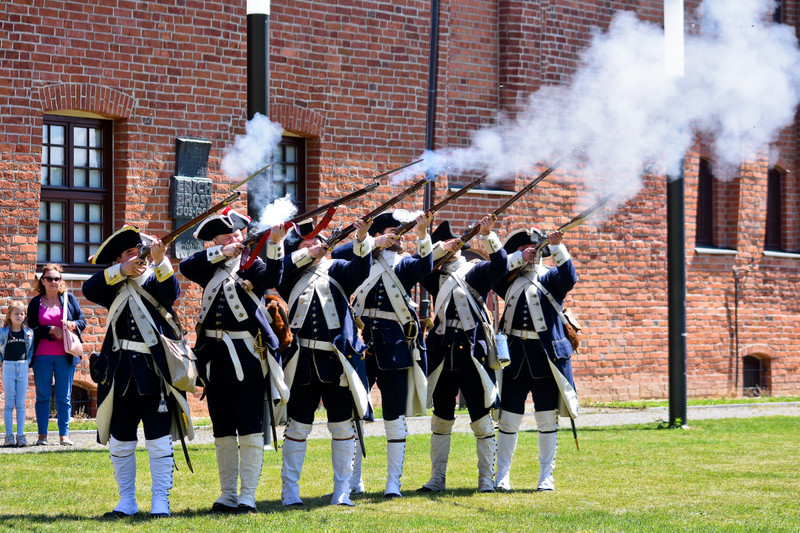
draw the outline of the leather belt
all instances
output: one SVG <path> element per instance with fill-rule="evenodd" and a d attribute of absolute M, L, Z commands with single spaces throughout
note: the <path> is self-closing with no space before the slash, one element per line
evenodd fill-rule
<path fill-rule="evenodd" d="M 307 348 L 314 350 L 337 352 L 336 348 L 333 343 L 325 341 L 320 341 L 309 339 L 298 338 L 298 343 L 300 347 Z"/>
<path fill-rule="evenodd" d="M 121 340 L 119 344 L 120 348 L 125 350 L 142 353 L 150 353 L 150 348 L 146 343 L 127 340 Z"/>
<path fill-rule="evenodd" d="M 397 322 L 399 317 L 393 312 L 383 311 L 378 309 L 370 308 L 363 311 L 361 316 L 367 318 L 375 319 L 376 318 L 394 321 Z"/>
<path fill-rule="evenodd" d="M 447 319 L 445 323 L 446 327 L 449 327 L 464 330 L 464 328 L 461 321 L 457 319 Z"/>
<path fill-rule="evenodd" d="M 510 334 L 515 337 L 525 340 L 539 339 L 539 335 L 536 331 L 532 330 L 511 329 Z"/>

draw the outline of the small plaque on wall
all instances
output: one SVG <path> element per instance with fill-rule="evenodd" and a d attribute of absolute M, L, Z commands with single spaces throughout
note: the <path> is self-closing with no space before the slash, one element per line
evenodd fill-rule
<path fill-rule="evenodd" d="M 205 250 L 204 242 L 193 237 L 193 234 L 196 229 L 196 225 L 179 236 L 178 236 L 172 245 L 173 255 L 174 259 L 184 259 L 200 251 Z M 190 221 L 192 219 L 175 219 L 175 226 L 176 228 Z"/>
<path fill-rule="evenodd" d="M 201 177 L 207 177 L 208 159 L 212 142 L 203 139 L 185 138 L 176 138 L 176 176 Z"/>
<path fill-rule="evenodd" d="M 174 176 L 171 183 L 170 190 L 170 218 L 177 219 L 191 219 L 202 214 L 213 206 L 213 181 L 207 178 L 192 178 L 188 177 Z"/>

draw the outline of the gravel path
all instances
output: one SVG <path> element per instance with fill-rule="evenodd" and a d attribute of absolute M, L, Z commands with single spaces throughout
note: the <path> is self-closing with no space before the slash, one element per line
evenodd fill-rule
<path fill-rule="evenodd" d="M 800 417 L 800 402 L 776 402 L 770 403 L 691 406 L 686 410 L 689 426 L 693 421 L 706 419 L 743 418 L 774 416 L 789 416 Z M 576 421 L 578 431 L 582 427 L 601 427 L 666 422 L 669 417 L 669 410 L 665 407 L 634 409 L 583 407 Z M 51 432 L 48 439 L 50 444 L 46 446 L 30 446 L 26 448 L 0 448 L 0 453 L 35 453 L 79 449 L 106 449 L 96 442 L 96 432 L 91 430 L 69 432 L 71 438 L 75 443 L 74 447 L 59 446 L 57 432 Z M 428 434 L 430 430 L 430 416 L 407 418 L 410 434 Z M 214 442 L 210 426 L 196 427 L 196 438 L 189 444 L 209 444 Z M 379 421 L 363 425 L 365 436 L 376 436 L 384 434 L 383 424 Z M 311 438 L 330 438 L 325 422 L 316 422 L 312 431 Z M 457 432 L 470 432 L 468 415 L 458 415 L 453 430 Z M 521 430 L 530 430 L 536 428 L 533 413 L 526 413 Z M 29 432 L 26 436 L 29 443 L 35 443 L 37 435 Z M 569 427 L 569 419 L 563 418 L 559 422 L 562 428 Z M 139 441 L 143 444 L 144 438 L 140 429 Z M 278 437 L 282 437 L 282 428 L 278 428 Z"/>

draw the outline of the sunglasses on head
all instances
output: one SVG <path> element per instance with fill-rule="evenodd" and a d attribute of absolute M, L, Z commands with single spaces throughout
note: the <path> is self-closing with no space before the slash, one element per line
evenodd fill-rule
<path fill-rule="evenodd" d="M 50 282 L 56 282 L 61 281 L 61 277 L 42 276 L 42 280 L 43 279 Z"/>

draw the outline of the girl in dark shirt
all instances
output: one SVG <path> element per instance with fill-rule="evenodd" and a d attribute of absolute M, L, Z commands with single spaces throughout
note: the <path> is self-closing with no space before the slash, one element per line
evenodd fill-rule
<path fill-rule="evenodd" d="M 28 371 L 33 352 L 33 331 L 26 325 L 26 306 L 21 302 L 12 302 L 8 308 L 3 325 L 0 329 L 0 363 L 2 363 L 2 382 L 5 395 L 4 420 L 6 432 L 4 446 L 9 447 L 15 446 L 24 447 L 27 443 L 24 433 L 25 413 L 25 402 L 28 385 Z M 13 414 L 15 407 L 17 412 L 17 434 L 15 440 L 13 432 Z"/>

